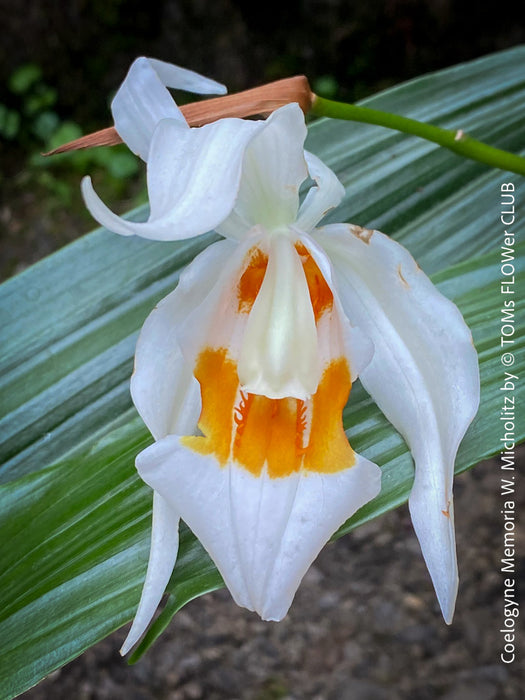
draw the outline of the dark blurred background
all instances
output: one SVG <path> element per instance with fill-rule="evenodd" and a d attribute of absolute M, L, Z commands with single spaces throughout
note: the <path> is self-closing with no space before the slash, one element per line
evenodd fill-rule
<path fill-rule="evenodd" d="M 0 82 L 5 86 L 16 67 L 29 62 L 41 67 L 44 81 L 58 92 L 55 107 L 62 117 L 74 118 L 88 128 L 107 122 L 106 97 L 117 87 L 133 58 L 142 53 L 185 65 L 224 82 L 234 91 L 296 73 L 305 73 L 314 83 L 327 81 L 329 89 L 335 86 L 343 99 L 354 100 L 408 78 L 522 42 L 525 30 L 515 12 L 522 3 L 507 3 L 442 0 L 370 0 L 361 3 L 342 0 L 298 0 L 246 3 L 233 0 L 159 0 L 148 2 L 141 0 L 0 0 L 3 34 L 0 50 Z"/>
<path fill-rule="evenodd" d="M 300 72 L 308 76 L 315 92 L 351 102 L 412 77 L 520 43 L 525 39 L 524 3 L 469 0 L 369 0 L 365 3 L 340 0 L 290 0 L 286 2 L 245 2 L 225 0 L 0 0 L 0 146 L 2 159 L 0 216 L 2 261 L 0 275 L 5 278 L 93 226 L 83 208 L 78 192 L 79 179 L 88 172 L 102 179 L 99 189 L 109 202 L 120 200 L 125 210 L 146 199 L 140 167 L 128 152 L 102 149 L 45 160 L 38 155 L 56 145 L 111 123 L 108 106 L 111 96 L 123 78 L 132 60 L 139 55 L 149 55 L 186 66 L 224 82 L 232 92 Z"/>

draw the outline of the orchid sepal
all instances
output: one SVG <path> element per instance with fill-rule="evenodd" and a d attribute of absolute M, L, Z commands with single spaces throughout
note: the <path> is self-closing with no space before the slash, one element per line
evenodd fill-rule
<path fill-rule="evenodd" d="M 458 447 L 479 406 L 479 368 L 471 333 L 456 306 L 442 295 L 423 272 L 404 247 L 381 233 L 350 225 L 328 225 L 317 231 L 315 237 L 330 255 L 334 265 L 337 283 L 344 310 L 351 323 L 358 325 L 374 343 L 374 357 L 361 374 L 361 382 L 388 419 L 405 438 L 415 460 L 416 474 L 409 502 L 414 527 L 446 622 L 451 623 L 457 591 L 457 569 L 452 498 L 454 462 Z"/>
<path fill-rule="evenodd" d="M 126 655 L 139 640 L 147 628 L 161 600 L 172 573 L 177 558 L 179 543 L 179 515 L 173 508 L 157 491 L 153 493 L 153 510 L 150 552 L 146 577 L 143 587 L 138 607 L 132 625 L 120 650 L 122 656 Z"/>
<path fill-rule="evenodd" d="M 152 137 L 158 123 L 164 119 L 175 119 L 188 129 L 184 117 L 166 87 L 175 88 L 201 94 L 223 94 L 227 91 L 225 86 L 187 69 L 155 59 L 140 57 L 133 62 L 127 75 L 112 101 L 111 108 L 117 132 L 130 149 L 144 160 L 147 160 Z"/>

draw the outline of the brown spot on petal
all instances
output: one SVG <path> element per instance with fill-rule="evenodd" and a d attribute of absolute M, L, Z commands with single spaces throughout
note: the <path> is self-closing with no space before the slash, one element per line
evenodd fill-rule
<path fill-rule="evenodd" d="M 350 224 L 349 227 L 351 233 L 367 244 L 369 243 L 371 238 L 373 235 L 374 231 L 355 225 Z"/>
<path fill-rule="evenodd" d="M 397 273 L 403 285 L 407 288 L 409 288 L 409 285 L 402 273 L 401 265 L 399 264 L 397 267 Z"/>

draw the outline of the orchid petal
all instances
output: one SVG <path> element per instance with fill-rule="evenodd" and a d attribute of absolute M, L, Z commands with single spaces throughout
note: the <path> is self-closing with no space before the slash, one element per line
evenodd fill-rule
<path fill-rule="evenodd" d="M 152 136 L 159 121 L 168 118 L 177 120 L 187 129 L 186 121 L 170 94 L 166 86 L 203 94 L 223 94 L 227 91 L 224 86 L 189 70 L 160 61 L 141 57 L 134 61 L 126 77 L 114 98 L 111 106 L 116 129 L 121 137 L 131 150 L 143 159 L 147 160 Z"/>
<path fill-rule="evenodd" d="M 316 182 L 316 187 L 312 187 L 308 192 L 300 208 L 296 223 L 297 228 L 309 233 L 329 211 L 340 203 L 345 193 L 344 187 L 333 171 L 329 168 L 316 156 L 305 150 L 305 157 L 310 177 Z"/>
<path fill-rule="evenodd" d="M 223 95 L 227 93 L 226 86 L 216 81 L 191 70 L 169 63 L 156 59 L 148 58 L 149 63 L 154 69 L 157 74 L 164 85 L 170 88 L 186 91 L 191 93 L 207 95 Z"/>
<path fill-rule="evenodd" d="M 230 217 L 217 228 L 218 232 L 229 237 L 240 238 L 249 229 L 256 225 L 261 225 L 269 230 L 283 228 L 295 221 L 299 204 L 299 187 L 308 175 L 303 149 L 306 132 L 303 113 L 296 103 L 291 103 L 275 111 L 265 122 L 264 127 L 253 139 L 246 149 L 242 169 L 242 178 L 235 207 Z"/>
<path fill-rule="evenodd" d="M 253 223 L 246 217 L 244 212 L 241 212 L 234 207 L 226 219 L 222 223 L 215 227 L 215 231 L 226 238 L 236 240 L 242 240 L 247 231 L 248 231 L 253 227 Z"/>
<path fill-rule="evenodd" d="M 346 225 L 331 225 L 317 231 L 314 235 L 332 257 L 342 302 L 349 320 L 366 332 L 374 343 L 375 351 L 372 361 L 361 375 L 361 381 L 388 419 L 406 439 L 415 460 L 416 475 L 409 503 L 413 523 L 446 623 L 451 622 L 457 590 L 457 570 L 452 501 L 452 486 L 455 455 L 460 442 L 477 410 L 479 402 L 479 375 L 477 359 L 470 332 L 456 306 L 438 291 L 403 247 L 382 234 Z"/>
<path fill-rule="evenodd" d="M 246 147 L 255 134 L 264 126 L 264 122 L 246 121 L 233 118 L 218 121 L 199 128 L 187 129 L 179 122 L 171 119 L 160 122 L 153 135 L 148 163 L 148 189 L 152 213 L 146 223 L 131 222 L 116 216 L 97 196 L 88 177 L 82 180 L 82 191 L 86 205 L 95 219 L 113 232 L 123 235 L 136 235 L 153 240 L 175 240 L 197 236 L 214 228 L 227 217 L 234 205 L 238 192 L 243 157 Z"/>
<path fill-rule="evenodd" d="M 160 123 L 154 135 L 148 166 L 148 189 L 150 196 L 151 219 L 167 219 L 167 223 L 180 228 L 175 238 L 184 238 L 194 235 L 193 231 L 205 232 L 217 226 L 231 211 L 237 198 L 244 154 L 251 141 L 266 125 L 261 121 L 250 121 L 234 118 L 228 118 L 186 131 L 182 131 L 178 122 L 167 120 Z M 198 223 L 186 223 L 186 219 L 196 219 Z"/>
<path fill-rule="evenodd" d="M 151 544 L 147 572 L 138 608 L 130 630 L 120 650 L 121 655 L 125 655 L 138 641 L 148 626 L 161 600 L 172 573 L 177 558 L 179 541 L 179 516 L 160 494 L 153 492 L 153 510 Z"/>
<path fill-rule="evenodd" d="M 287 612 L 301 579 L 324 544 L 340 525 L 380 490 L 380 469 L 360 456 L 352 467 L 331 474 L 297 473 L 285 478 L 271 478 L 266 474 L 256 477 L 234 463 L 221 468 L 213 457 L 202 456 L 182 446 L 177 436 L 169 436 L 143 451 L 137 458 L 137 467 L 142 478 L 166 498 L 174 510 L 179 512 L 213 559 L 237 603 L 257 612 L 266 620 L 281 620 Z"/>
<path fill-rule="evenodd" d="M 149 315 L 140 333 L 135 354 L 135 368 L 131 382 L 131 390 L 133 401 L 143 420 L 156 440 L 172 433 L 194 434 L 201 407 L 199 385 L 193 374 L 193 361 L 189 362 L 183 357 L 179 342 L 182 322 L 202 301 L 209 293 L 224 266 L 235 248 L 234 244 L 228 241 L 221 241 L 210 246 L 197 256 L 181 275 L 178 285 L 175 290 L 165 297 Z"/>

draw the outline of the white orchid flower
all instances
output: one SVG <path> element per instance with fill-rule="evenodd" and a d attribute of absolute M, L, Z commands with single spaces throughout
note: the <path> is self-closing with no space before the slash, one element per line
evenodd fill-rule
<path fill-rule="evenodd" d="M 480 402 L 478 364 L 470 333 L 458 309 L 437 290 L 403 247 L 381 233 L 343 224 L 315 228 L 326 212 L 339 203 L 345 191 L 335 175 L 315 156 L 303 150 L 306 133 L 303 114 L 295 103 L 280 108 L 265 121 L 223 119 L 198 129 L 188 127 L 162 83 L 177 84 L 180 69 L 139 58 L 112 104 L 116 129 L 129 146 L 147 160 L 151 215 L 146 223 L 133 223 L 117 217 L 97 197 L 88 178 L 82 184 L 88 209 L 101 224 L 118 233 L 166 241 L 195 236 L 213 228 L 226 237 L 199 254 L 181 276 L 178 286 L 147 318 L 139 338 L 131 387 L 134 403 L 156 441 L 136 458 L 139 474 L 154 490 L 152 540 L 148 571 L 139 608 L 122 653 L 133 647 L 149 624 L 170 577 L 177 556 L 179 519 L 183 518 L 211 556 L 236 602 L 269 620 L 279 620 L 286 614 L 302 577 L 330 535 L 380 490 L 380 468 L 351 450 L 342 427 L 342 411 L 357 374 L 380 408 L 407 441 L 416 462 L 416 476 L 410 499 L 411 516 L 446 621 L 450 623 L 458 590 L 452 500 L 453 467 L 458 446 Z M 210 81 L 184 71 L 186 89 L 209 89 Z M 299 187 L 309 176 L 315 183 L 300 206 Z"/>

